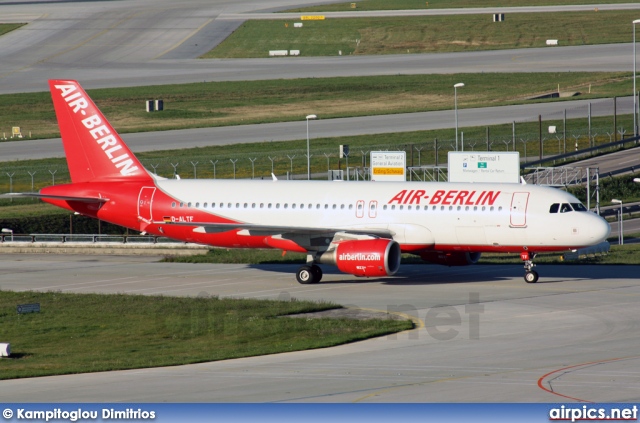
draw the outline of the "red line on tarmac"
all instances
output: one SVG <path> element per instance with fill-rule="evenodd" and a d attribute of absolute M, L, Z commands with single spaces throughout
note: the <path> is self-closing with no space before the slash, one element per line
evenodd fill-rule
<path fill-rule="evenodd" d="M 558 396 L 577 401 L 579 402 L 594 403 L 594 401 L 585 400 L 573 397 L 555 392 L 543 386 L 543 381 L 548 377 L 553 374 L 557 373 L 571 369 L 593 365 L 606 363 L 634 358 L 638 358 L 639 356 L 633 357 L 623 357 L 597 361 L 584 363 L 579 364 L 558 369 L 550 372 L 544 375 L 538 379 L 538 387 L 545 391 Z"/>

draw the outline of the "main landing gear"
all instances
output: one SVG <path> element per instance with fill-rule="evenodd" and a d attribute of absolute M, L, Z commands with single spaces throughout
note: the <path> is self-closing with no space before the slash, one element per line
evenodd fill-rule
<path fill-rule="evenodd" d="M 535 258 L 536 253 L 531 253 L 527 251 L 521 252 L 521 258 L 524 262 L 525 273 L 524 278 L 525 282 L 530 283 L 535 283 L 538 281 L 539 275 L 533 268 L 535 265 L 533 262 L 533 258 Z"/>
<path fill-rule="evenodd" d="M 314 284 L 319 282 L 322 278 L 323 274 L 321 268 L 315 264 L 309 265 L 304 265 L 299 268 L 296 274 L 297 281 L 301 284 Z"/>

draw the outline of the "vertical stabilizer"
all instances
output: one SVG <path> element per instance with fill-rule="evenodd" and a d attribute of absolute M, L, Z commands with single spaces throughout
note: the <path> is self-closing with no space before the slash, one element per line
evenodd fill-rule
<path fill-rule="evenodd" d="M 69 80 L 50 80 L 49 84 L 72 182 L 76 183 L 98 180 L 152 179 L 149 174 L 138 160 L 132 153 L 77 81 Z"/>

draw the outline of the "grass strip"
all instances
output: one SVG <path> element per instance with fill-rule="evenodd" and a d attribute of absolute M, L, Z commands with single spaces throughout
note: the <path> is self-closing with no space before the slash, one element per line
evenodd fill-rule
<path fill-rule="evenodd" d="M 296 20 L 258 20 L 246 21 L 232 34 L 216 47 L 201 57 L 206 58 L 252 58 L 269 57 L 270 50 L 299 50 L 301 56 L 323 56 L 391 54 L 437 53 L 545 47 L 547 39 L 556 39 L 559 46 L 576 46 L 630 42 L 632 38 L 629 11 L 596 11 L 549 13 L 509 13 L 503 22 L 493 22 L 492 9 L 485 13 L 474 15 L 446 15 L 390 17 L 330 18 L 323 20 L 304 21 L 302 29 L 293 27 Z M 629 22 L 628 30 L 623 30 L 611 22 Z"/>
<path fill-rule="evenodd" d="M 542 73 L 480 73 L 436 75 L 405 75 L 327 78 L 305 78 L 289 80 L 243 81 L 210 82 L 170 85 L 87 90 L 89 94 L 117 131 L 123 133 L 290 121 L 303 121 L 306 114 L 317 114 L 321 119 L 444 110 L 453 109 L 453 84 L 462 81 L 467 85 L 458 92 L 458 108 L 487 107 L 559 100 L 527 100 L 532 97 L 553 92 L 579 92 L 581 99 L 609 98 L 629 95 L 633 84 L 631 72 L 584 72 Z M 13 125 L 21 128 L 24 139 L 59 137 L 59 131 L 49 92 L 0 95 L 0 138 L 10 137 Z M 150 98 L 163 98 L 165 110 L 161 112 L 147 113 L 144 101 Z"/>
<path fill-rule="evenodd" d="M 285 315 L 341 308 L 333 304 L 304 301 L 273 301 L 246 299 L 220 299 L 216 297 L 181 298 L 160 296 L 44 293 L 0 291 L 0 340 L 11 343 L 12 357 L 0 360 L 0 379 L 4 379 L 178 365 L 328 347 L 411 329 L 412 322 L 389 320 L 309 319 L 280 318 Z M 40 302 L 41 312 L 21 315 L 16 313 L 16 305 Z"/>
<path fill-rule="evenodd" d="M 283 12 L 329 12 L 352 11 L 391 10 L 441 9 L 442 8 L 477 8 L 500 7 L 515 7 L 532 6 L 531 0 L 431 0 L 427 1 L 421 0 L 359 0 L 354 2 L 348 2 L 322 5 L 290 9 Z M 626 1 L 614 0 L 564 0 L 560 1 L 550 0 L 536 0 L 535 6 L 581 5 L 598 4 L 611 4 L 626 3 Z"/>

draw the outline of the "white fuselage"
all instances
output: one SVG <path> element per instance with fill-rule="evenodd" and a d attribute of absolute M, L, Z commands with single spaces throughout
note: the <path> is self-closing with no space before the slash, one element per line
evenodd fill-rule
<path fill-rule="evenodd" d="M 425 248 L 477 251 L 512 251 L 524 248 L 534 251 L 557 250 L 591 245 L 602 241 L 608 235 L 609 225 L 594 213 L 574 211 L 562 213 L 550 213 L 551 204 L 580 203 L 575 197 L 558 189 L 530 185 L 512 184 L 494 184 L 390 182 L 268 181 L 226 180 L 157 180 L 157 187 L 169 196 L 178 200 L 168 214 L 174 221 L 202 221 L 202 212 L 213 220 L 220 219 L 269 226 L 364 229 L 388 229 L 405 252 Z M 159 220 L 167 216 L 168 210 L 157 210 L 152 206 L 153 220 Z"/>

